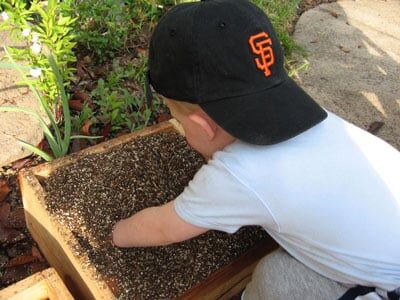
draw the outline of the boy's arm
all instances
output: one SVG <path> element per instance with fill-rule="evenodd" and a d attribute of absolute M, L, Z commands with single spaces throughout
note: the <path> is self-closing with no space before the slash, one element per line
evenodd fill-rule
<path fill-rule="evenodd" d="M 126 219 L 120 221 L 115 225 L 112 236 L 113 242 L 117 247 L 135 247 L 160 246 L 182 241 L 199 235 L 207 231 L 207 229 L 195 226 L 188 223 L 178 216 L 175 210 L 173 200 L 162 206 L 156 207 L 150 207 L 143 210 Z"/>

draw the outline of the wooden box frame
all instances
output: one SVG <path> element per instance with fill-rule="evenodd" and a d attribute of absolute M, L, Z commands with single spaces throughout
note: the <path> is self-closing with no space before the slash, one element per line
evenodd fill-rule
<path fill-rule="evenodd" d="M 52 267 L 36 273 L 0 291 L 0 300 L 43 300 L 47 299 L 52 300 L 72 300 L 74 299 L 55 270 Z"/>
<path fill-rule="evenodd" d="M 56 269 L 73 295 L 78 299 L 116 299 L 106 284 L 95 279 L 93 267 L 83 269 L 78 258 L 74 257 L 73 253 L 66 240 L 73 240 L 72 234 L 65 228 L 52 219 L 43 204 L 45 193 L 40 183 L 41 179 L 48 177 L 54 170 L 73 163 L 90 154 L 106 152 L 117 146 L 128 142 L 140 136 L 145 136 L 163 132 L 169 132 L 174 131 L 183 134 L 181 127 L 174 119 L 111 140 L 83 150 L 60 159 L 31 168 L 22 170 L 19 174 L 19 180 L 28 228 L 50 265 Z M 270 238 L 266 238 L 240 257 L 214 273 L 206 280 L 195 286 L 182 295 L 179 299 L 228 299 L 241 291 L 250 280 L 251 273 L 259 259 L 268 253 L 277 248 L 277 244 Z"/>

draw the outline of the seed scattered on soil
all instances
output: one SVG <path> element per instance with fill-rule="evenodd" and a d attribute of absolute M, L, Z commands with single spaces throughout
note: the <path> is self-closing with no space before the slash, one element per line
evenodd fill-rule
<path fill-rule="evenodd" d="M 53 217 L 73 234 L 77 242 L 70 241 L 70 245 L 75 253 L 76 257 L 83 257 L 82 266 L 95 266 L 97 279 L 103 279 L 119 299 L 168 299 L 175 298 L 242 254 L 266 236 L 262 229 L 255 227 L 244 228 L 232 235 L 215 231 L 211 231 L 191 240 L 168 246 L 159 247 L 120 249 L 110 244 L 110 235 L 113 225 L 119 220 L 150 206 L 157 206 L 172 200 L 178 196 L 204 162 L 201 156 L 189 147 L 184 138 L 175 133 L 161 133 L 154 135 L 138 138 L 106 153 L 89 155 L 75 163 L 56 170 L 44 183 L 46 194 L 45 205 Z"/>

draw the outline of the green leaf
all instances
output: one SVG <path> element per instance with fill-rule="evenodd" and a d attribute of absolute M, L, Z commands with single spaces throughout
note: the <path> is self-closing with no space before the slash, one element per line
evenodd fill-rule
<path fill-rule="evenodd" d="M 43 19 L 42 22 L 47 22 L 49 18 L 47 14 L 40 6 L 40 5 L 35 4 L 37 5 L 32 5 L 40 15 L 42 18 Z"/>
<path fill-rule="evenodd" d="M 48 0 L 48 2 L 46 10 L 48 14 L 50 14 L 54 12 L 56 8 L 57 2 L 56 0 Z"/>
<path fill-rule="evenodd" d="M 56 23 L 60 26 L 67 25 L 69 25 L 70 19 L 70 17 L 67 17 L 59 16 L 58 22 Z"/>
<path fill-rule="evenodd" d="M 71 118 L 69 106 L 68 102 L 68 98 L 66 94 L 63 82 L 62 76 L 54 58 L 53 55 L 51 55 L 47 57 L 52 70 L 56 78 L 56 81 L 57 87 L 60 93 L 61 98 L 61 102 L 63 110 L 64 120 L 64 141 L 68 148 L 69 145 L 71 132 Z"/>
<path fill-rule="evenodd" d="M 25 108 L 10 106 L 0 106 L 0 111 L 9 112 L 20 112 L 25 113 L 34 117 L 39 123 L 48 141 L 50 146 L 54 153 L 54 149 L 56 152 L 58 147 L 57 143 L 54 138 L 46 124 L 42 117 L 39 114 L 32 110 Z"/>
<path fill-rule="evenodd" d="M 0 62 L 0 68 L 11 69 L 16 69 L 15 65 L 11 63 L 6 63 Z M 24 65 L 19 67 L 23 70 L 29 70 L 33 67 Z"/>
<path fill-rule="evenodd" d="M 104 137 L 102 136 L 92 136 L 78 135 L 75 135 L 71 136 L 71 139 L 99 139 Z"/>
<path fill-rule="evenodd" d="M 30 89 L 39 102 L 41 106 L 41 107 L 45 112 L 48 117 L 56 135 L 57 141 L 57 142 L 53 141 L 58 145 L 60 145 L 61 141 L 61 135 L 58 127 L 55 121 L 52 113 L 49 107 L 48 106 L 47 101 L 42 98 L 34 87 L 27 78 L 27 77 L 24 73 L 20 67 L 14 60 L 7 50 L 8 49 L 4 46 L 4 50 L 8 58 L 15 66 L 15 67 L 19 72 L 25 81 L 27 82 Z M 43 124 L 41 123 L 41 125 L 47 137 L 48 136 L 53 140 L 55 139 L 54 138 L 47 127 L 47 125 L 45 129 L 43 126 L 45 123 L 41 117 L 35 112 L 36 116 L 39 116 L 40 120 L 43 121 Z M 59 147 L 55 146 L 51 140 L 51 142 L 49 141 L 50 146 L 51 146 L 53 151 Z M 54 145 L 54 150 L 53 148 Z"/>
<path fill-rule="evenodd" d="M 17 139 L 22 146 L 28 150 L 38 155 L 47 161 L 50 161 L 54 158 L 47 153 L 35 146 L 22 140 L 18 139 Z"/>
<path fill-rule="evenodd" d="M 44 30 L 44 28 L 43 30 L 40 26 L 36 26 L 35 28 L 35 32 L 36 30 L 37 32 L 43 34 L 41 35 L 45 35 L 46 34 Z"/>

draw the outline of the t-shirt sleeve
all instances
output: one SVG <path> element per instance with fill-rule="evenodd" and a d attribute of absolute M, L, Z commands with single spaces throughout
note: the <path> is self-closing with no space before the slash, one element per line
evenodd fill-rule
<path fill-rule="evenodd" d="M 175 210 L 180 217 L 187 222 L 193 225 L 209 229 L 224 231 L 230 233 L 237 231 L 241 227 L 247 225 L 259 225 L 263 226 L 269 223 L 269 214 L 267 209 L 253 191 L 247 187 L 245 183 L 236 177 L 219 161 L 212 160 L 199 170 L 182 193 L 174 200 Z"/>

